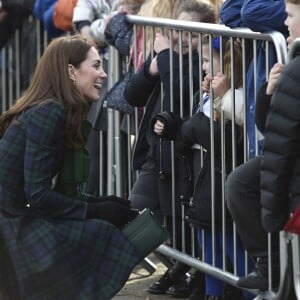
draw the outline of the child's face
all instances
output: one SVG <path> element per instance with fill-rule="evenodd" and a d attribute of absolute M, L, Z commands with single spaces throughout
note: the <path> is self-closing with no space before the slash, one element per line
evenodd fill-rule
<path fill-rule="evenodd" d="M 189 37 L 188 32 L 182 32 L 182 50 L 183 54 L 184 54 L 188 53 L 189 49 Z M 190 21 L 195 21 L 195 18 L 197 18 L 197 15 L 193 13 L 181 12 L 177 20 Z M 196 50 L 198 46 L 199 38 L 199 37 L 198 33 L 191 33 L 191 42 L 192 50 Z M 174 42 L 174 50 L 179 53 L 179 36 L 177 32 L 174 32 L 173 38 Z"/>
<path fill-rule="evenodd" d="M 300 37 L 300 4 L 298 4 L 286 3 L 286 7 L 287 17 L 285 21 L 285 24 L 288 28 L 289 33 L 289 37 L 287 38 L 288 48 L 295 38 Z"/>
<path fill-rule="evenodd" d="M 213 76 L 218 72 L 220 72 L 220 57 L 219 53 L 215 50 L 213 50 L 213 74 L 210 74 L 210 60 L 209 45 L 207 44 L 203 44 L 202 51 L 203 56 L 202 57 L 202 70 L 204 71 L 206 75 L 210 75 Z"/>

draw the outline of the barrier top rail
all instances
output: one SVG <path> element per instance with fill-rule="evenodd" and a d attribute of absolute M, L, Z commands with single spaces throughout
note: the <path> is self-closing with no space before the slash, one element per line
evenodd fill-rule
<path fill-rule="evenodd" d="M 272 42 L 274 44 L 277 57 L 279 63 L 286 63 L 287 51 L 286 41 L 283 35 L 279 32 L 275 31 L 263 33 L 258 32 L 254 32 L 247 28 L 237 28 L 233 29 L 227 26 L 219 24 L 204 23 L 200 22 L 186 21 L 164 18 L 144 17 L 132 15 L 127 15 L 127 21 L 132 24 L 146 26 L 161 27 L 166 28 L 172 30 L 181 30 L 200 33 L 204 34 L 219 35 L 229 37 L 236 37 L 257 40 Z"/>

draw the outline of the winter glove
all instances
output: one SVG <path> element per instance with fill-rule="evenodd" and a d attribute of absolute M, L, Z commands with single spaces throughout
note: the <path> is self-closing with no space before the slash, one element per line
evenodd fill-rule
<path fill-rule="evenodd" d="M 86 215 L 87 219 L 101 219 L 111 223 L 115 225 L 116 227 L 121 228 L 130 220 L 131 213 L 131 209 L 130 205 L 126 204 L 122 204 L 117 201 L 111 201 L 109 200 L 107 201 L 95 203 L 88 203 L 87 211 Z"/>
<path fill-rule="evenodd" d="M 130 205 L 130 201 L 114 195 L 110 195 L 108 196 L 103 196 L 99 197 L 100 199 L 100 201 L 115 201 L 119 203 L 124 205 L 128 205 L 128 206 Z"/>
<path fill-rule="evenodd" d="M 107 201 L 115 201 L 121 204 L 126 205 L 130 205 L 130 201 L 114 195 L 104 196 L 96 196 L 89 194 L 85 194 L 86 201 L 89 203 L 99 203 Z"/>
<path fill-rule="evenodd" d="M 164 125 L 164 129 L 160 137 L 169 140 L 173 140 L 176 138 L 177 132 L 183 120 L 175 114 L 171 112 L 165 111 L 163 112 L 158 114 L 151 119 L 151 127 L 154 128 L 154 125 L 157 120 L 161 121 Z"/>

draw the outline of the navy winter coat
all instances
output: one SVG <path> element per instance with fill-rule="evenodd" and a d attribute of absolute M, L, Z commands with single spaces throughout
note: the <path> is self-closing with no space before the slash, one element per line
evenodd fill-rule
<path fill-rule="evenodd" d="M 232 28 L 241 27 L 245 27 L 257 32 L 277 31 L 286 36 L 288 35 L 287 27 L 283 24 L 287 16 L 285 10 L 285 0 L 226 0 L 223 5 L 220 12 L 220 16 L 222 23 Z M 254 65 L 252 60 L 247 72 L 247 127 L 249 143 L 249 148 L 250 158 L 256 155 L 255 150 L 256 146 L 255 135 L 255 92 L 254 85 L 258 88 L 266 81 L 266 72 L 265 49 L 259 41 L 257 44 L 257 51 L 256 82 L 254 82 Z M 277 59 L 274 48 L 270 44 L 269 61 L 269 66 L 272 67 L 277 61 Z"/>

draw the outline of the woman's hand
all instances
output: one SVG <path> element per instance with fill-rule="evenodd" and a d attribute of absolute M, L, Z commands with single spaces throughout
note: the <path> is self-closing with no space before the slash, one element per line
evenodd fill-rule
<path fill-rule="evenodd" d="M 157 135 L 161 135 L 164 129 L 164 123 L 163 123 L 159 120 L 158 119 L 154 125 L 154 131 Z"/>

